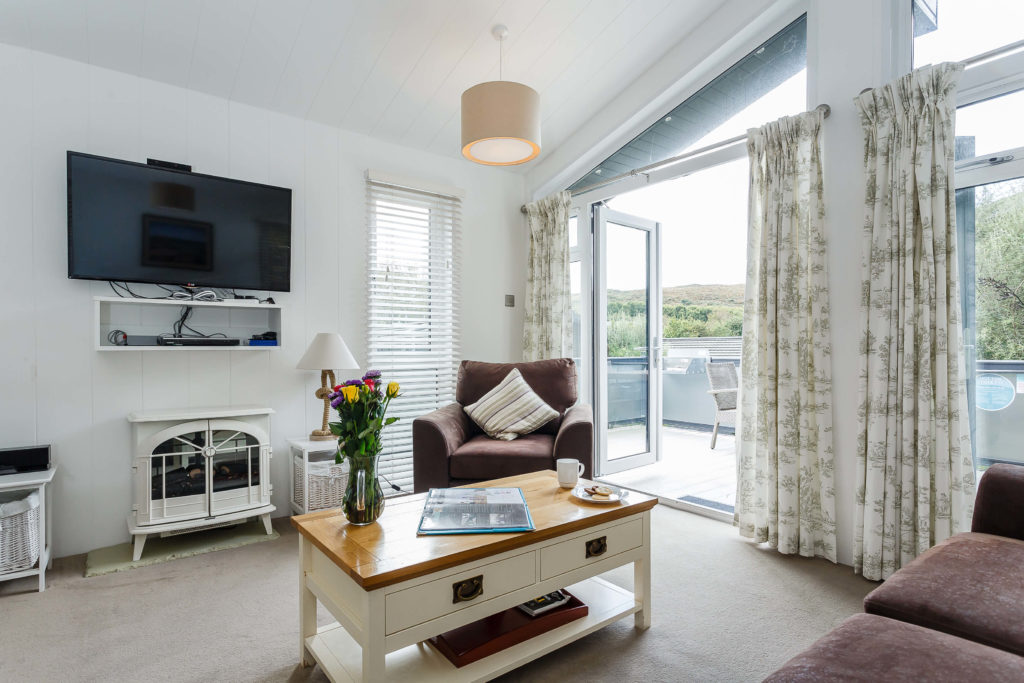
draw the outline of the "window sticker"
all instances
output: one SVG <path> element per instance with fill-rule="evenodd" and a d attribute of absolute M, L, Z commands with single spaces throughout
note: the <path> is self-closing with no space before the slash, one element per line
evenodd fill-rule
<path fill-rule="evenodd" d="M 978 409 L 989 411 L 997 411 L 1005 409 L 1013 403 L 1017 389 L 1012 382 L 1005 376 L 993 373 L 984 373 L 977 376 L 976 387 L 976 405 Z M 1019 387 L 1022 375 L 1017 375 Z"/>

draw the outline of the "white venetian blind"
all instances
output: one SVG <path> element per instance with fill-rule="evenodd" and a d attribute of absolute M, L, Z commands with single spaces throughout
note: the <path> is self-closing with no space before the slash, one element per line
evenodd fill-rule
<path fill-rule="evenodd" d="M 384 380 L 400 382 L 402 396 L 391 404 L 388 414 L 401 420 L 384 430 L 384 448 L 380 463 L 380 472 L 404 491 L 413 491 L 412 420 L 454 401 L 456 372 L 459 361 L 458 238 L 460 227 L 461 200 L 456 194 L 418 189 L 368 173 L 367 184 L 368 254 L 368 366 L 382 372 Z"/>

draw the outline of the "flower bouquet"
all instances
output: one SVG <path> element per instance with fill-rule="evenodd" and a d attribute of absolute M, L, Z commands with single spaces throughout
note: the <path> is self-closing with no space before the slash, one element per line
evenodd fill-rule
<path fill-rule="evenodd" d="M 399 396 L 400 387 L 395 381 L 384 385 L 379 371 L 370 370 L 360 379 L 349 380 L 336 386 L 329 396 L 332 408 L 338 413 L 338 421 L 329 423 L 331 433 L 338 437 L 339 445 L 336 462 L 349 461 L 348 479 L 342 505 L 345 516 L 351 524 L 364 525 L 377 521 L 384 508 L 384 496 L 377 477 L 377 464 L 382 449 L 381 432 L 387 426 L 397 421 L 397 417 L 386 417 L 386 412 L 391 400 Z"/>

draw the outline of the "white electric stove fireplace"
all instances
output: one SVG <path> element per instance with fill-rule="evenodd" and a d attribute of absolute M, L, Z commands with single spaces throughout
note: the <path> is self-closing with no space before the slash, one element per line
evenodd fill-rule
<path fill-rule="evenodd" d="M 270 504 L 272 489 L 269 479 L 269 460 L 272 454 L 269 430 L 271 408 L 241 407 L 138 412 L 128 416 L 133 428 L 133 503 L 127 526 L 135 541 L 134 560 L 140 559 L 146 538 L 153 534 L 168 535 L 239 523 L 249 517 L 261 516 L 268 534 L 272 533 L 269 516 L 276 508 Z"/>

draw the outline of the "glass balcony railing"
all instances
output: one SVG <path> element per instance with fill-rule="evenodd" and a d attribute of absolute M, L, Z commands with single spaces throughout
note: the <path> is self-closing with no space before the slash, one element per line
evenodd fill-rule
<path fill-rule="evenodd" d="M 665 339 L 667 354 L 663 359 L 662 382 L 662 416 L 664 425 L 668 426 L 710 431 L 714 423 L 716 410 L 706 371 L 707 362 L 733 362 L 738 366 L 739 338 L 701 338 L 709 344 L 702 348 L 696 345 L 694 339 Z M 646 392 L 648 380 L 645 357 L 610 357 L 608 366 L 609 427 L 613 428 L 645 423 L 647 416 Z M 723 433 L 729 433 L 729 428 L 723 428 Z"/>

